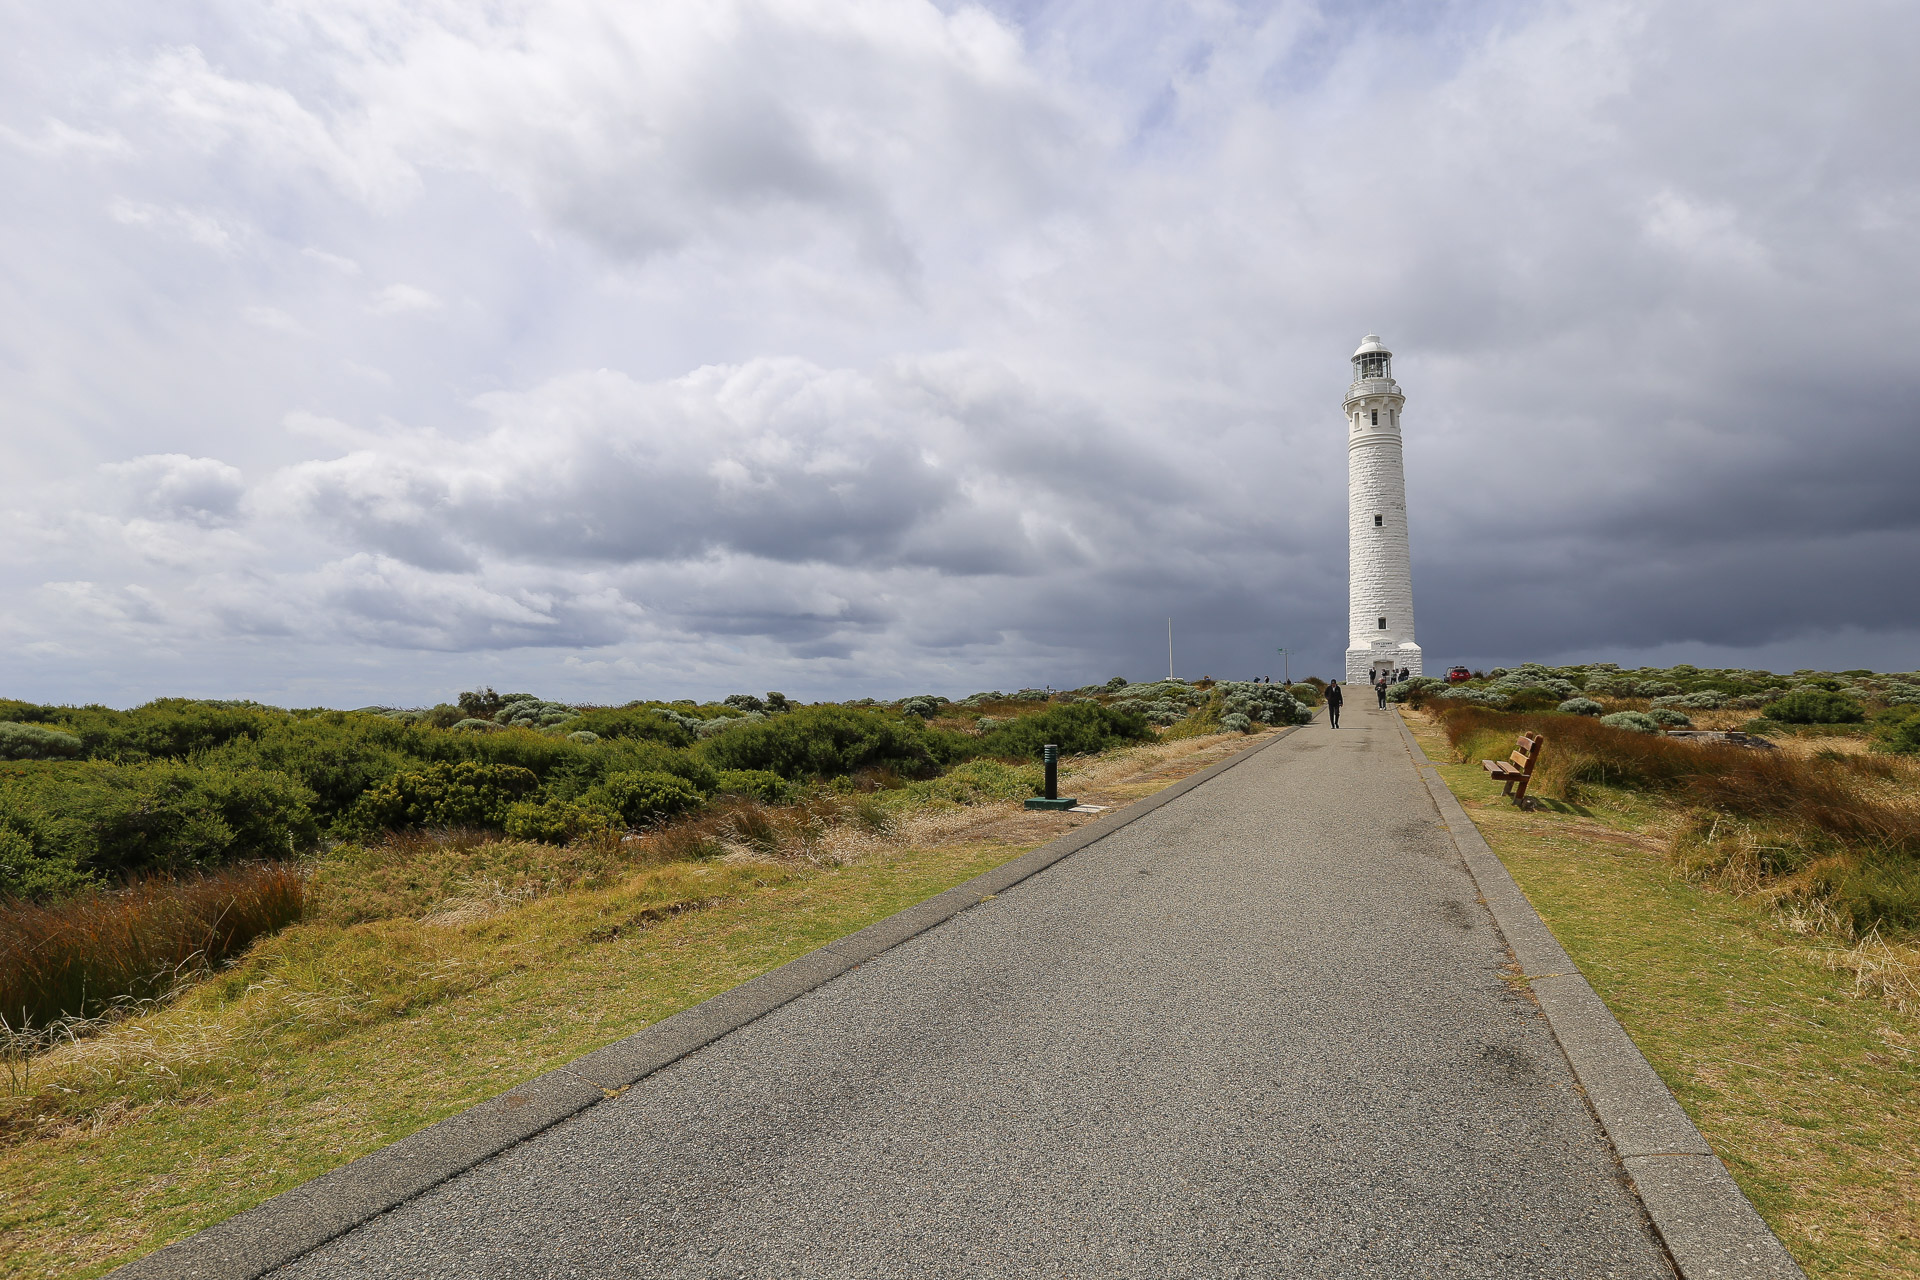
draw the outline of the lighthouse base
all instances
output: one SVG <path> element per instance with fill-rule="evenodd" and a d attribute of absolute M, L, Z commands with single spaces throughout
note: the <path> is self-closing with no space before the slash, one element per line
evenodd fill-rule
<path fill-rule="evenodd" d="M 1378 640 L 1363 648 L 1351 648 L 1346 651 L 1346 683 L 1351 684 L 1371 684 L 1379 671 L 1397 672 L 1403 668 L 1412 676 L 1423 675 L 1423 656 L 1420 647 L 1412 641 L 1398 642 L 1387 640 Z"/>

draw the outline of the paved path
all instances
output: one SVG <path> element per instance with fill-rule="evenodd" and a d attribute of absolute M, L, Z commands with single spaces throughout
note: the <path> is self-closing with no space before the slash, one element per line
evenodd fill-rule
<path fill-rule="evenodd" d="M 1537 1008 L 1500 978 L 1505 951 L 1387 713 L 1354 706 L 1337 732 L 1318 722 L 996 898 L 935 928 L 278 1272 L 279 1277 L 1334 1276 L 1660 1277 L 1672 1273 Z"/>

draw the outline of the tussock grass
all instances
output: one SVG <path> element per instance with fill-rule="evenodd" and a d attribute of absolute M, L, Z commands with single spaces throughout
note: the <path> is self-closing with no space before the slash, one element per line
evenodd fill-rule
<path fill-rule="evenodd" d="M 0 904 L 0 1016 L 9 1030 L 27 1032 L 34 1026 L 64 1021 L 68 1033 L 106 1011 L 167 996 L 185 978 L 222 963 L 259 937 L 299 918 L 306 897 L 302 869 L 286 863 L 264 863 L 185 877 L 147 876 L 119 890 L 93 890 L 52 906 L 18 902 Z"/>
<path fill-rule="evenodd" d="M 1674 810 L 1670 855 L 1693 872 L 1722 875 L 1776 901 L 1819 902 L 1855 936 L 1920 931 L 1920 762 L 1895 757 L 1825 752 L 1764 751 L 1728 745 L 1704 744 L 1617 729 L 1574 715 L 1505 713 L 1466 707 L 1438 710 L 1437 720 L 1459 761 L 1503 757 L 1520 730 L 1540 732 L 1549 740 L 1535 779 L 1536 791 L 1577 805 L 1603 787 L 1648 793 Z"/>

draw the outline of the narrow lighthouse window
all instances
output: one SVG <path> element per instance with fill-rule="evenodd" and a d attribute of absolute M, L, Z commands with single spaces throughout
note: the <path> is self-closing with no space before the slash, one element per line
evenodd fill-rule
<path fill-rule="evenodd" d="M 1374 409 L 1371 413 L 1371 425 L 1378 426 L 1378 411 Z"/>
<path fill-rule="evenodd" d="M 1378 514 L 1374 515 L 1374 523 L 1375 527 L 1383 527 L 1383 516 Z"/>
<path fill-rule="evenodd" d="M 1386 629 L 1387 625 L 1387 619 L 1383 617 L 1378 618 L 1378 629 Z"/>

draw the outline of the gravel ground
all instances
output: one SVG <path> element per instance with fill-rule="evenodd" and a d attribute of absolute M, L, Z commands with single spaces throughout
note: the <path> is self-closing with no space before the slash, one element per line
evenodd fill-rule
<path fill-rule="evenodd" d="M 278 1272 L 281 1277 L 766 1276 L 1671 1276 L 1671 1271 L 1537 1008 L 1500 977 L 1506 954 L 1386 712 L 1355 706 L 1340 731 L 1317 723 L 1074 856 Z"/>

